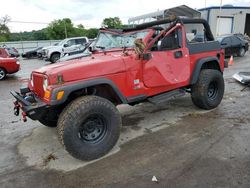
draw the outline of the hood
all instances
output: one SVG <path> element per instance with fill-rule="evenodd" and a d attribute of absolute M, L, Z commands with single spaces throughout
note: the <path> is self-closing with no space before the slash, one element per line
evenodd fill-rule
<path fill-rule="evenodd" d="M 45 66 L 33 72 L 35 72 L 45 74 L 48 76 L 51 83 L 56 83 L 57 75 L 62 75 L 65 82 L 73 81 L 103 76 L 123 72 L 125 71 L 125 64 L 122 55 L 116 54 L 106 54 L 108 55 L 101 54 L 98 54 L 87 57 L 84 57 L 80 59 L 77 59 Z"/>
<path fill-rule="evenodd" d="M 66 56 L 63 57 L 58 60 L 57 62 L 63 62 L 75 59 L 79 59 L 87 56 L 91 56 L 91 53 L 83 52 L 81 53 L 72 55 Z"/>
<path fill-rule="evenodd" d="M 46 50 L 54 47 L 56 46 L 46 46 L 48 47 L 43 47 L 42 50 Z"/>

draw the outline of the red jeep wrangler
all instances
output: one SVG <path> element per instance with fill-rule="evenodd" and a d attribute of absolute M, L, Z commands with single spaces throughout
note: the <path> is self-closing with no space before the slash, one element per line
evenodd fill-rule
<path fill-rule="evenodd" d="M 46 126 L 51 127 L 57 126 L 60 141 L 71 155 L 82 160 L 91 160 L 101 157 L 111 150 L 118 140 L 122 121 L 116 106 L 120 104 L 127 104 L 134 105 L 146 101 L 154 103 L 161 103 L 173 98 L 184 95 L 186 92 L 191 93 L 192 100 L 195 105 L 203 109 L 212 109 L 218 106 L 223 98 L 224 90 L 223 70 L 225 66 L 223 49 L 221 50 L 219 42 L 215 41 L 206 20 L 197 19 L 171 18 L 139 25 L 129 29 L 119 30 L 113 30 L 101 29 L 94 45 L 91 49 L 92 55 L 78 59 L 43 67 L 32 72 L 31 78 L 27 88 L 22 88 L 20 92 L 11 92 L 16 99 L 15 106 L 15 114 L 18 115 L 20 107 L 25 121 L 27 117 L 39 121 Z M 164 25 L 165 29 L 158 25 Z"/>

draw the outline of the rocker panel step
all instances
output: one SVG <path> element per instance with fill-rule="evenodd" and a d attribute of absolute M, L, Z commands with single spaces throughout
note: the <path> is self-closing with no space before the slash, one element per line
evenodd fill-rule
<path fill-rule="evenodd" d="M 183 96 L 186 93 L 185 90 L 181 89 L 176 89 L 178 90 L 173 90 L 168 92 L 157 95 L 153 97 L 148 98 L 148 101 L 155 104 L 159 104 L 167 101 L 173 99 Z"/>

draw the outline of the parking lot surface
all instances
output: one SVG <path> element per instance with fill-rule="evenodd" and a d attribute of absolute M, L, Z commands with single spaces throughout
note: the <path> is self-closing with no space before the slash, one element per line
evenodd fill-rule
<path fill-rule="evenodd" d="M 250 56 L 248 52 L 244 58 L 235 58 L 234 65 L 225 70 L 224 77 L 226 85 L 224 99 L 219 107 L 211 111 L 205 111 L 197 108 L 193 105 L 189 93 L 181 98 L 170 101 L 160 105 L 145 103 L 134 106 L 122 105 L 118 107 L 122 115 L 123 125 L 119 142 L 107 156 L 95 161 L 85 162 L 74 159 L 67 153 L 59 143 L 55 128 L 49 128 L 31 120 L 25 123 L 21 122 L 21 117 L 13 116 L 13 99 L 9 92 L 13 90 L 18 90 L 23 84 L 25 85 L 30 75 L 31 71 L 47 64 L 41 60 L 20 60 L 22 70 L 16 74 L 8 76 L 5 80 L 0 82 L 0 152 L 0 187 L 135 187 L 250 187 L 250 120 L 249 116 L 250 110 L 249 87 L 242 91 L 244 87 L 232 79 L 232 75 L 239 71 L 250 71 Z M 152 182 L 153 175 L 157 178 L 158 182 Z"/>

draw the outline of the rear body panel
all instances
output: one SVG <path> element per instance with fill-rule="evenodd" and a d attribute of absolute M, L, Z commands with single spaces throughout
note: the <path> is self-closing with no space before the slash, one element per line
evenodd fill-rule
<path fill-rule="evenodd" d="M 16 72 L 19 71 L 20 67 L 20 64 L 17 64 L 17 60 L 14 58 L 0 58 L 0 67 L 5 69 L 8 74 L 11 74 Z"/>

